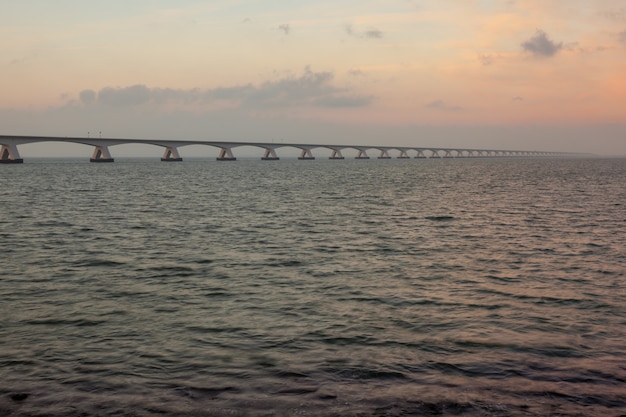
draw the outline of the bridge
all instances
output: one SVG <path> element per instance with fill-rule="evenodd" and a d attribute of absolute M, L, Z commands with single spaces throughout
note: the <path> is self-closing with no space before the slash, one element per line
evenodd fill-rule
<path fill-rule="evenodd" d="M 181 140 L 134 139 L 75 137 L 31 136 L 22 136 L 0 135 L 0 163 L 22 163 L 23 159 L 18 150 L 19 145 L 42 142 L 57 142 L 82 144 L 95 147 L 90 162 L 115 162 L 109 148 L 116 145 L 127 144 L 144 144 L 165 148 L 161 161 L 168 162 L 183 161 L 178 148 L 191 145 L 204 145 L 216 148 L 220 151 L 216 159 L 220 161 L 235 161 L 234 148 L 246 146 L 257 147 L 264 151 L 261 160 L 278 160 L 277 148 L 294 148 L 300 150 L 299 160 L 314 160 L 313 149 L 325 149 L 330 151 L 329 159 L 344 159 L 342 152 L 347 149 L 352 149 L 357 151 L 356 159 L 370 159 L 368 152 L 378 152 L 378 159 L 391 159 L 393 152 L 398 159 L 407 159 L 412 157 L 408 153 L 414 153 L 414 158 L 455 158 L 478 157 L 527 157 L 568 156 L 579 155 L 574 153 L 537 151 L 458 148 L 387 146 L 369 145 L 312 144 L 290 143 L 244 142 L 216 141 Z"/>

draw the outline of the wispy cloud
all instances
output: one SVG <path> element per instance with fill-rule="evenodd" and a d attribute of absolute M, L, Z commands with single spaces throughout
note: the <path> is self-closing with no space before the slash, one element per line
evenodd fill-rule
<path fill-rule="evenodd" d="M 606 17 L 612 20 L 619 21 L 625 21 L 626 19 L 626 8 L 621 8 L 617 9 L 614 9 L 606 11 L 602 14 Z"/>
<path fill-rule="evenodd" d="M 384 36 L 384 32 L 376 28 L 369 28 L 365 30 L 357 30 L 350 24 L 346 24 L 344 27 L 346 33 L 351 36 L 362 39 L 382 39 Z"/>
<path fill-rule="evenodd" d="M 621 43 L 626 44 L 626 29 L 618 34 L 618 38 Z"/>
<path fill-rule="evenodd" d="M 282 24 L 278 26 L 278 29 L 284 33 L 285 35 L 289 35 L 290 34 L 291 28 L 289 24 Z"/>
<path fill-rule="evenodd" d="M 10 65 L 19 65 L 26 64 L 30 62 L 31 62 L 39 57 L 39 53 L 38 51 L 34 51 L 26 55 L 24 55 L 18 58 L 11 59 L 9 62 Z"/>
<path fill-rule="evenodd" d="M 377 29 L 368 29 L 370 30 L 366 30 L 364 34 L 366 38 L 376 39 L 380 39 L 384 36 L 383 32 Z"/>
<path fill-rule="evenodd" d="M 493 64 L 494 60 L 494 55 L 490 54 L 478 54 L 478 58 L 482 65 L 485 66 L 489 66 Z"/>
<path fill-rule="evenodd" d="M 352 69 L 348 71 L 348 73 L 350 76 L 357 77 L 364 76 L 365 74 L 365 72 L 363 70 L 359 69 Z"/>
<path fill-rule="evenodd" d="M 462 107 L 453 105 L 450 105 L 441 100 L 435 100 L 430 102 L 425 105 L 426 108 L 444 111 L 450 112 L 454 112 L 462 110 Z"/>
<path fill-rule="evenodd" d="M 557 54 L 563 47 L 563 42 L 556 43 L 549 39 L 546 33 L 542 30 L 537 30 L 534 36 L 533 36 L 528 40 L 522 43 L 521 45 L 524 50 L 531 53 L 536 56 L 545 57 L 551 57 Z"/>
<path fill-rule="evenodd" d="M 288 76 L 278 79 L 265 81 L 259 85 L 252 84 L 204 89 L 197 88 L 189 89 L 153 88 L 141 84 L 124 87 L 105 87 L 97 91 L 89 89 L 79 92 L 79 100 L 84 105 L 104 105 L 112 107 L 134 107 L 150 104 L 160 105 L 170 103 L 177 103 L 185 105 L 227 103 L 233 106 L 255 108 L 303 106 L 320 107 L 361 107 L 368 106 L 375 98 L 371 96 L 357 94 L 346 88 L 338 87 L 333 84 L 334 74 L 330 72 L 315 72 L 307 67 L 301 76 Z"/>

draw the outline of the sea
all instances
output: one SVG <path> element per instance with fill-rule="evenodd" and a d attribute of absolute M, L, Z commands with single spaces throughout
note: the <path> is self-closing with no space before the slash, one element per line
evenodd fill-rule
<path fill-rule="evenodd" d="M 119 158 L 113 163 L 93 164 L 84 159 L 28 159 L 22 164 L 0 166 L 0 415 L 14 417 L 169 416 L 336 416 L 381 417 L 410 416 L 626 416 L 626 158 L 464 158 L 280 161 L 246 159 L 230 162 L 197 159 L 174 163 L 142 158 Z"/>

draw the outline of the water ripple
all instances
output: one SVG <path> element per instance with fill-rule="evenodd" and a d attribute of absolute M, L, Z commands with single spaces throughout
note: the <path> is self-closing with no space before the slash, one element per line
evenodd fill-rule
<path fill-rule="evenodd" d="M 511 416 L 601 416 L 626 414 L 626 347 L 625 236 L 623 232 L 626 167 L 622 160 L 475 160 L 376 161 L 313 161 L 309 164 L 285 160 L 273 165 L 252 160 L 230 165 L 196 161 L 176 165 L 137 161 L 102 167 L 85 164 L 39 162 L 21 168 L 2 167 L 2 186 L 9 197 L 0 206 L 2 268 L 0 277 L 0 416 L 210 416 L 233 415 L 387 416 L 424 415 Z"/>

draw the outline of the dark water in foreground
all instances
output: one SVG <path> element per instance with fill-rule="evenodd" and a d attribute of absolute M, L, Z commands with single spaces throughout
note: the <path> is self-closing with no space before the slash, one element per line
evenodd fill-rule
<path fill-rule="evenodd" d="M 1 203 L 0 210 L 0 416 L 364 416 L 453 415 L 476 416 L 617 416 L 626 414 L 626 187 L 626 160 L 579 159 L 563 160 L 466 159 L 462 160 L 262 161 L 162 163 L 144 160 L 97 164 L 69 161 L 42 161 L 0 167 Z"/>

